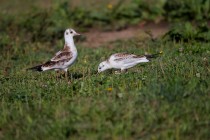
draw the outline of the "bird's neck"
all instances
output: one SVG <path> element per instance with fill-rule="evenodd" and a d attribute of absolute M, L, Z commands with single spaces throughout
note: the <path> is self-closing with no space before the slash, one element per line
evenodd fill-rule
<path fill-rule="evenodd" d="M 106 63 L 107 69 L 111 69 L 112 67 L 109 61 L 109 58 L 107 61 L 106 59 Z"/>
<path fill-rule="evenodd" d="M 69 48 L 70 46 L 71 50 L 76 50 L 76 47 L 74 43 L 73 37 L 68 37 L 70 38 L 65 38 L 65 43 Z"/>

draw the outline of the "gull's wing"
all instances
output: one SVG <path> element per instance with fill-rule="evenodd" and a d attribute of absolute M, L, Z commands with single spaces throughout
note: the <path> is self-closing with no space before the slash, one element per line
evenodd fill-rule
<path fill-rule="evenodd" d="M 52 60 L 48 61 L 41 66 L 43 67 L 47 67 L 51 68 L 55 66 L 61 66 L 65 64 L 67 62 L 71 60 L 72 56 L 71 57 L 64 59 L 56 61 L 50 61 Z"/>
<path fill-rule="evenodd" d="M 58 61 L 70 58 L 72 57 L 72 52 L 60 52 L 59 54 L 54 56 L 51 60 L 52 61 Z"/>
<path fill-rule="evenodd" d="M 50 60 L 43 64 L 27 69 L 30 70 L 43 71 L 53 69 L 57 69 L 61 68 L 72 59 L 73 55 L 72 54 L 67 56 L 66 55 L 65 59 L 59 59 L 61 58 L 54 59 L 57 61 L 52 61 Z M 56 56 L 56 57 L 60 57 L 58 56 L 60 55 Z"/>
<path fill-rule="evenodd" d="M 68 44 L 65 44 L 63 49 L 55 54 L 55 56 L 50 60 L 45 63 L 28 69 L 29 70 L 43 71 L 47 70 L 56 69 L 66 69 L 66 67 L 67 67 L 72 64 L 72 63 L 75 59 L 74 60 L 75 56 L 74 58 L 74 52 L 72 52 L 70 48 L 72 48 L 66 45 Z"/>
<path fill-rule="evenodd" d="M 71 52 L 69 47 L 66 45 L 64 45 L 64 47 L 61 51 L 57 52 L 53 58 L 52 57 L 51 61 L 59 61 L 65 59 L 67 59 L 72 56 L 72 52 Z"/>
<path fill-rule="evenodd" d="M 55 56 L 60 54 L 62 51 L 58 51 L 55 55 Z"/>
<path fill-rule="evenodd" d="M 119 62 L 128 63 L 132 63 L 137 60 L 143 59 L 147 58 L 143 55 L 141 56 L 133 54 L 125 53 L 115 53 L 117 54 L 113 54 L 110 58 L 112 61 Z"/>
<path fill-rule="evenodd" d="M 71 52 L 62 52 L 58 55 L 57 55 L 54 57 L 49 61 L 48 61 L 42 65 L 42 69 L 45 70 L 56 68 L 58 69 L 61 68 L 73 58 L 73 53 Z"/>
<path fill-rule="evenodd" d="M 51 69 L 54 68 L 58 68 L 62 67 L 73 58 L 73 53 L 74 52 L 70 51 L 70 48 L 66 46 L 64 46 L 64 47 L 61 51 L 57 52 L 55 56 L 49 61 L 48 61 L 42 65 L 42 69 L 45 70 Z"/>

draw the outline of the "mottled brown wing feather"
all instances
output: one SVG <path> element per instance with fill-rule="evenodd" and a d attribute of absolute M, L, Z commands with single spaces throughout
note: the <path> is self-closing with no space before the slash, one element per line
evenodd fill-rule
<path fill-rule="evenodd" d="M 118 59 L 114 59 L 114 61 L 120 61 L 125 59 L 127 58 L 116 58 Z"/>
<path fill-rule="evenodd" d="M 133 56 L 133 54 L 123 53 L 119 53 L 114 56 L 116 57 L 121 57 L 119 58 L 123 57 L 124 59 L 124 57 Z"/>
<path fill-rule="evenodd" d="M 41 66 L 46 67 L 50 67 L 56 64 L 58 62 L 54 61 L 48 61 Z"/>
<path fill-rule="evenodd" d="M 58 55 L 63 52 L 70 52 L 70 47 L 69 47 L 65 44 L 63 49 L 55 54 L 56 55 Z"/>
<path fill-rule="evenodd" d="M 57 61 L 50 61 L 52 60 L 48 61 L 41 66 L 43 67 L 52 67 L 56 65 L 62 65 L 66 62 L 71 61 L 69 60 L 73 57 L 72 56 L 66 59 L 64 59 Z"/>
<path fill-rule="evenodd" d="M 115 55 L 115 57 L 114 61 L 120 61 L 133 58 L 141 58 L 146 56 L 142 55 L 138 55 L 126 53 L 119 53 Z"/>
<path fill-rule="evenodd" d="M 124 60 L 129 58 L 133 58 L 137 56 L 136 55 L 127 53 L 117 53 L 119 54 L 115 54 L 115 58 L 114 61 L 119 61 Z"/>
<path fill-rule="evenodd" d="M 55 56 L 50 60 L 52 61 L 59 61 L 65 59 L 72 58 L 72 52 L 61 52 L 61 53 Z"/>
<path fill-rule="evenodd" d="M 62 50 L 63 52 L 67 51 L 70 52 L 70 47 L 69 47 L 65 44 L 63 49 Z"/>

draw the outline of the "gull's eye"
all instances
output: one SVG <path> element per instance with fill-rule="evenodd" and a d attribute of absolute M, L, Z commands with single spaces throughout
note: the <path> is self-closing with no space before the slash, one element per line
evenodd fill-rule
<path fill-rule="evenodd" d="M 74 31 L 70 31 L 71 35 L 73 32 Z"/>

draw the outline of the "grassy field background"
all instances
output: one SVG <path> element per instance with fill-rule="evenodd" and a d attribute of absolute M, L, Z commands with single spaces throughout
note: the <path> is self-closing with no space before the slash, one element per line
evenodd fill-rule
<path fill-rule="evenodd" d="M 161 139 L 174 139 L 178 140 L 185 139 L 210 139 L 210 80 L 209 76 L 210 72 L 209 62 L 210 50 L 210 31 L 208 23 L 208 14 L 198 11 L 205 11 L 209 14 L 209 1 L 190 1 L 200 3 L 189 8 L 199 16 L 192 18 L 187 14 L 192 12 L 179 10 L 175 13 L 168 12 L 169 16 L 161 9 L 165 4 L 177 5 L 181 4 L 185 5 L 188 1 L 172 3 L 162 0 L 156 2 L 157 7 L 155 11 L 148 10 L 138 11 L 135 5 L 145 7 L 145 1 L 141 0 L 131 1 L 118 1 L 112 6 L 119 5 L 123 9 L 130 9 L 124 13 L 120 10 L 110 17 L 106 17 L 111 8 L 109 3 L 97 3 L 98 7 L 105 7 L 106 11 L 100 11 L 96 17 L 93 13 L 97 8 L 86 11 L 77 3 L 75 7 L 80 6 L 71 11 L 71 2 L 65 9 L 66 2 L 48 1 L 44 4 L 38 1 L 34 8 L 25 11 L 19 10 L 23 2 L 26 7 L 30 7 L 31 1 L 20 0 L 22 3 L 14 3 L 2 0 L 0 22 L 0 116 L 0 139 L 91 139 Z M 69 70 L 69 84 L 63 76 L 56 80 L 56 73 L 52 71 L 42 73 L 26 71 L 27 68 L 46 61 L 56 52 L 63 47 L 63 33 L 66 27 L 75 27 L 78 32 L 89 31 L 96 28 L 101 31 L 121 30 L 144 21 L 156 23 L 159 19 L 169 23 L 171 27 L 168 33 L 163 36 L 156 38 L 147 37 L 146 39 L 137 35 L 133 38 L 113 41 L 94 48 L 84 45 L 85 37 L 75 42 L 79 53 L 77 61 Z M 162 55 L 149 63 L 139 65 L 128 70 L 128 73 L 120 74 L 115 74 L 114 69 L 100 74 L 96 74 L 99 63 L 113 53 L 124 51 L 137 54 L 156 53 L 163 50 Z M 15 7 L 14 11 L 8 11 L 8 7 Z M 147 14 L 143 16 L 137 15 L 142 12 Z M 132 10 L 137 11 L 132 15 Z M 70 17 L 73 13 L 75 18 Z M 42 9 L 48 7 L 46 11 Z M 73 19 L 77 21 L 69 21 Z"/>

